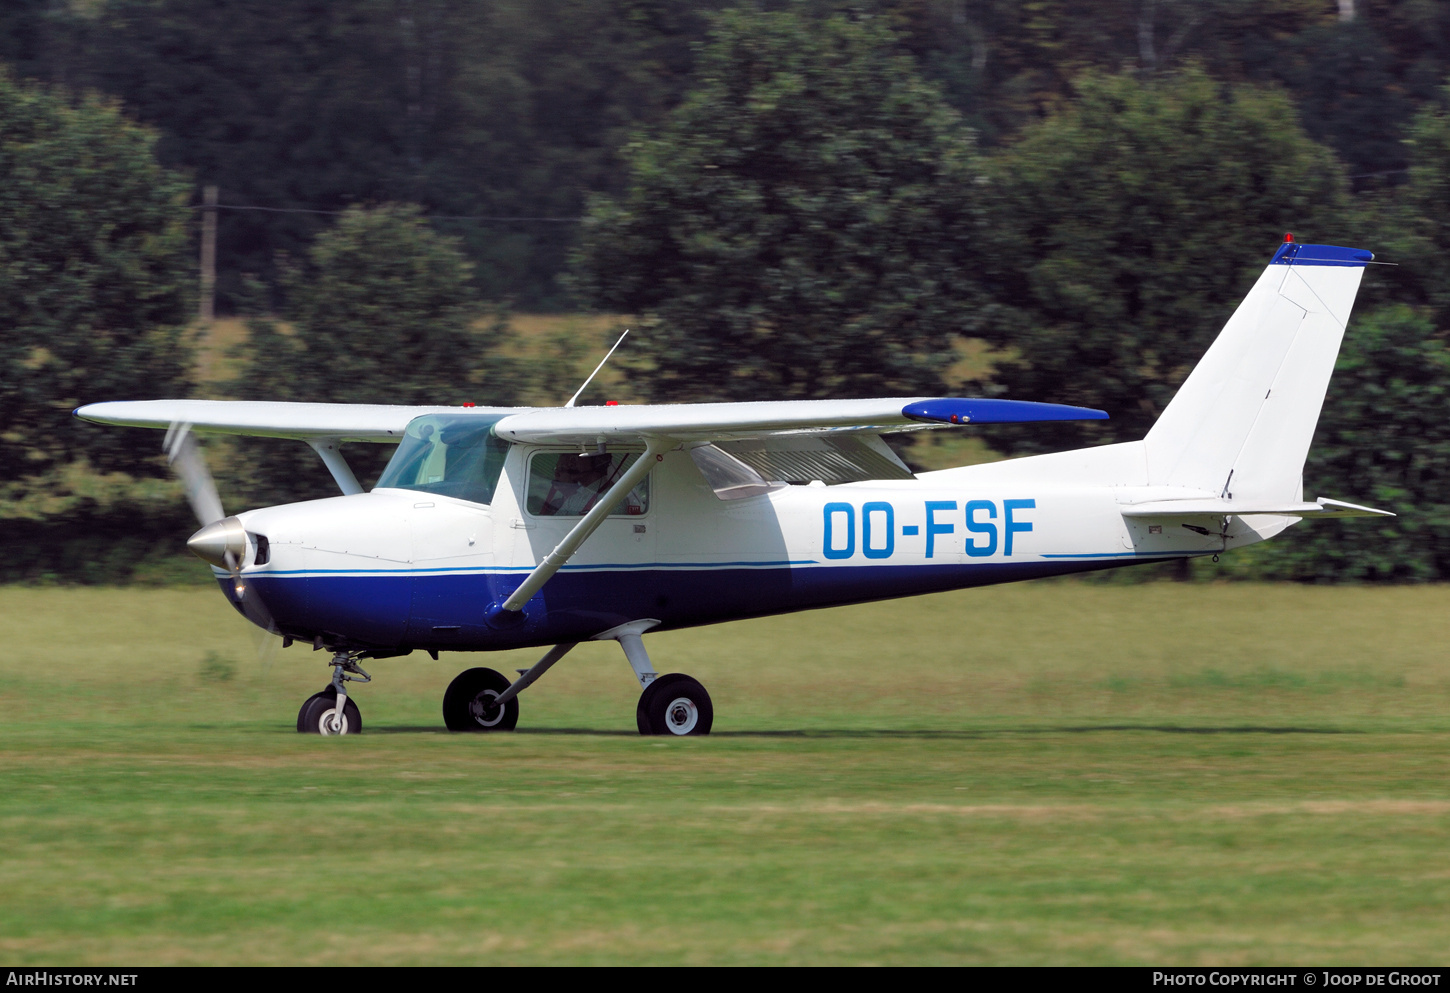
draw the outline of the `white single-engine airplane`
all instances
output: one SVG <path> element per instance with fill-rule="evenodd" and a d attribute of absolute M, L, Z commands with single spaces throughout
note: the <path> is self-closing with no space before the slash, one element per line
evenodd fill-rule
<path fill-rule="evenodd" d="M 301 706 L 299 732 L 357 734 L 363 725 L 345 684 L 370 679 L 359 662 L 409 653 L 552 647 L 513 682 L 491 668 L 471 668 L 457 677 L 443 694 L 443 718 L 452 731 L 511 730 L 518 720 L 518 695 L 583 639 L 617 640 L 643 689 L 636 712 L 641 734 L 706 734 L 714 711 L 703 685 L 682 674 L 656 675 L 641 638 L 648 631 L 1222 552 L 1272 537 L 1300 519 L 1386 514 L 1340 501 L 1303 499 L 1301 472 L 1369 252 L 1293 242 L 1288 239 L 1144 440 L 913 475 L 882 440 L 881 434 L 992 423 L 1106 418 L 1101 410 L 998 399 L 912 398 L 545 408 L 438 407 L 181 400 L 96 403 L 75 411 L 89 422 L 171 429 L 167 445 L 204 526 L 188 542 L 241 613 L 269 631 L 331 651 L 332 683 Z M 202 432 L 300 439 L 316 449 L 345 495 L 225 516 L 192 437 Z M 396 443 L 397 450 L 374 489 L 364 493 L 339 450 L 344 442 Z"/>

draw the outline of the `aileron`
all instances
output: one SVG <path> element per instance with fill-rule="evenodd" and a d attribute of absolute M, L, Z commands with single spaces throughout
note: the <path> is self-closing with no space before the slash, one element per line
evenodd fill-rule
<path fill-rule="evenodd" d="M 189 424 L 194 432 L 205 434 L 228 434 L 305 440 L 328 437 L 342 441 L 397 442 L 412 419 L 426 414 L 459 411 L 457 407 L 254 401 L 220 401 L 189 399 L 103 402 L 79 407 L 74 413 L 78 418 L 99 424 L 166 429 L 177 423 Z M 472 408 L 486 413 L 486 408 Z"/>

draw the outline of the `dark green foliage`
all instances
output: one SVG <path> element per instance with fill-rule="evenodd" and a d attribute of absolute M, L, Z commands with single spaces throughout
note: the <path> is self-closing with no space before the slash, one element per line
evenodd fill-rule
<path fill-rule="evenodd" d="M 786 399 L 931 390 L 950 351 L 953 335 L 965 329 L 969 289 L 965 279 L 977 228 L 973 205 L 976 176 L 969 135 L 909 60 L 894 53 L 892 36 L 880 26 L 838 18 L 815 21 L 787 13 L 760 15 L 733 13 L 720 17 L 702 58 L 696 87 L 659 130 L 626 146 L 631 185 L 622 197 L 595 200 L 577 261 L 580 293 L 596 307 L 641 315 L 637 349 L 653 363 L 637 384 L 656 400 Z"/>
<path fill-rule="evenodd" d="M 163 131 L 162 159 L 192 170 L 200 183 L 219 184 L 223 203 L 339 210 L 353 203 L 416 202 L 435 215 L 578 218 L 586 190 L 609 188 L 616 176 L 620 130 L 656 114 L 677 94 L 688 68 L 688 39 L 700 31 L 699 3 L 628 0 L 380 0 L 238 3 L 233 0 L 106 0 L 92 17 L 72 18 L 83 56 L 71 67 L 86 83 L 120 96 L 131 113 Z M 480 291 L 490 298 L 514 297 L 537 307 L 561 302 L 554 278 L 575 235 L 576 224 L 519 220 L 438 222 L 467 241 Z M 332 220 L 322 215 L 222 211 L 219 231 L 220 289 L 224 306 L 240 302 L 245 273 L 264 275 L 275 290 L 274 253 L 299 254 Z"/>
<path fill-rule="evenodd" d="M 198 526 L 175 487 L 168 487 L 157 499 L 149 502 L 127 493 L 116 504 L 101 506 L 81 502 L 64 514 L 0 519 L 0 583 L 73 583 L 91 585 L 138 583 L 145 585 L 192 585 L 212 583 L 211 573 L 185 550 L 184 541 Z"/>
<path fill-rule="evenodd" d="M 1411 167 L 1409 181 L 1393 200 L 1384 197 L 1382 215 L 1385 240 L 1392 248 L 1391 258 L 1403 271 L 1393 273 L 1402 298 L 1431 305 L 1438 328 L 1450 327 L 1450 115 L 1443 105 L 1430 105 L 1420 112 L 1412 124 L 1407 141 Z M 1450 88 L 1445 89 L 1441 98 L 1450 103 Z"/>
<path fill-rule="evenodd" d="M 161 159 L 221 188 L 224 202 L 338 210 L 355 202 L 416 201 L 431 215 L 575 218 L 589 193 L 622 190 L 626 172 L 618 150 L 628 133 L 659 122 L 686 89 L 709 14 L 729 0 L 360 0 L 350 3 L 213 0 L 12 0 L 0 14 L 0 56 L 26 75 L 117 95 L 130 113 L 162 131 Z M 894 26 L 897 50 L 912 57 L 990 146 L 1072 98 L 1072 81 L 1086 69 L 1159 75 L 1196 60 L 1217 80 L 1280 82 L 1290 90 L 1312 135 L 1340 151 L 1357 175 L 1402 168 L 1398 139 L 1408 114 L 1433 96 L 1450 67 L 1450 5 L 1426 0 L 1355 0 L 1356 18 L 1344 22 L 1330 0 L 755 0 L 746 10 L 786 9 L 811 18 L 839 11 Z M 436 220 L 465 241 L 482 294 L 540 308 L 570 305 L 556 278 L 577 235 L 577 225 L 544 220 Z M 246 273 L 259 274 L 276 290 L 275 251 L 297 254 L 330 222 L 324 215 L 222 212 L 220 288 L 224 308 L 237 305 Z M 1399 182 L 1394 175 L 1357 180 L 1358 185 Z"/>
<path fill-rule="evenodd" d="M 991 300 L 978 333 L 1009 353 L 993 377 L 1008 397 L 1077 404 L 1108 410 L 1112 420 L 1084 425 L 1035 425 L 1030 431 L 996 436 L 1018 451 L 1141 438 L 1252 284 L 1286 230 L 1305 240 L 1342 241 L 1347 200 L 1341 169 L 1330 152 L 1307 138 L 1298 124 L 1293 106 L 1281 92 L 1218 84 L 1198 70 L 1148 82 L 1129 76 L 1083 78 L 1076 101 L 1024 133 L 991 160 L 993 246 L 981 263 Z"/>
<path fill-rule="evenodd" d="M 238 3 L 221 0 L 110 0 L 76 25 L 86 54 L 78 70 L 84 82 L 118 96 L 132 115 L 157 127 L 164 136 L 158 150 L 164 162 L 189 169 L 200 183 L 220 184 L 224 203 L 341 208 L 348 203 L 390 195 L 380 180 L 397 171 L 404 154 L 401 139 L 403 76 L 397 64 L 398 25 L 384 26 L 378 3 Z M 245 273 L 269 273 L 275 251 L 299 252 L 330 220 L 322 215 L 222 212 L 220 216 L 219 249 L 220 291 L 225 302 L 235 296 Z"/>
<path fill-rule="evenodd" d="M 393 205 L 370 209 L 350 209 L 314 243 L 304 262 L 284 265 L 282 269 L 287 306 L 281 322 L 268 318 L 252 321 L 247 365 L 235 392 L 248 398 L 291 401 L 402 404 L 508 403 L 519 389 L 518 372 L 510 362 L 490 354 L 504 328 L 498 319 L 484 332 L 474 326 L 483 311 L 473 291 L 469 265 L 455 240 L 434 233 L 412 205 Z M 336 493 L 336 488 L 315 454 L 301 444 L 253 441 L 244 445 L 247 481 L 240 486 L 248 499 L 262 504 Z M 361 480 L 373 478 L 392 447 L 368 445 L 349 450 Z"/>
<path fill-rule="evenodd" d="M 1343 499 L 1393 511 L 1398 517 L 1300 524 L 1253 554 L 1249 571 L 1257 575 L 1320 582 L 1382 580 L 1443 581 L 1450 578 L 1450 396 L 1450 349 L 1425 316 L 1402 306 L 1355 316 L 1350 323 L 1305 469 L 1305 496 Z"/>
<path fill-rule="evenodd" d="M 258 399 L 370 403 L 450 403 L 466 401 L 484 343 L 471 326 L 478 312 L 467 263 L 454 240 L 436 234 L 422 221 L 415 205 L 393 205 L 372 209 L 351 209 L 315 241 L 303 264 L 286 265 L 283 274 L 288 303 L 283 315 L 289 327 L 284 332 L 274 320 L 253 321 L 248 369 L 240 388 Z M 506 391 L 506 384 L 492 383 L 492 392 Z"/>
<path fill-rule="evenodd" d="M 1085 70 L 1112 72 L 1129 70 L 1145 76 L 1178 70 L 1187 62 L 1202 64 L 1213 77 L 1230 81 L 1276 78 L 1285 53 L 1303 33 L 1334 22 L 1333 5 L 1320 0 L 1034 0 L 885 0 L 880 4 L 903 30 L 905 44 L 989 145 L 996 144 L 1073 97 L 1075 79 Z"/>
<path fill-rule="evenodd" d="M 38 68 L 52 42 L 49 29 L 54 20 L 52 0 L 9 0 L 0 7 L 0 62 L 15 67 L 24 75 L 30 70 Z"/>
<path fill-rule="evenodd" d="M 108 543 L 85 530 L 106 517 L 108 531 L 129 517 L 132 536 L 144 544 L 158 520 L 155 504 L 169 496 L 154 433 L 98 428 L 73 419 L 71 409 L 89 401 L 186 395 L 193 352 L 184 331 L 189 315 L 190 256 L 185 181 L 158 166 L 153 155 L 154 135 L 126 121 L 113 106 L 94 98 L 71 101 L 63 93 L 17 83 L 0 73 L 0 523 L 0 544 L 14 548 L 22 526 L 76 532 L 93 547 Z"/>
<path fill-rule="evenodd" d="M 156 165 L 152 152 L 155 137 L 123 119 L 113 106 L 90 98 L 70 104 L 63 94 L 18 84 L 0 74 L 0 370 L 0 479 L 11 481 L 86 457 L 97 469 L 136 471 L 142 462 L 134 435 L 79 429 L 69 413 L 77 404 L 122 395 L 140 399 L 186 391 L 192 355 L 182 332 L 189 316 L 190 264 L 184 182 Z"/>
<path fill-rule="evenodd" d="M 1396 171 L 1406 166 L 1401 135 L 1412 110 L 1411 99 L 1395 76 L 1394 55 L 1369 18 L 1357 18 L 1351 22 L 1319 25 L 1297 36 L 1271 78 L 1283 79 L 1298 98 L 1299 113 L 1309 134 L 1332 147 L 1362 186 L 1380 185 L 1401 177 Z"/>

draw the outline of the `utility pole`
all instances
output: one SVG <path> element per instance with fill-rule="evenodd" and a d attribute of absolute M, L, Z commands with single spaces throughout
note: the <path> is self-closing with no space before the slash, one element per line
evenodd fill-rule
<path fill-rule="evenodd" d="M 214 319 L 215 284 L 216 278 L 216 246 L 218 186 L 208 184 L 204 189 L 200 262 L 200 295 L 199 316 L 202 323 L 209 329 Z"/>

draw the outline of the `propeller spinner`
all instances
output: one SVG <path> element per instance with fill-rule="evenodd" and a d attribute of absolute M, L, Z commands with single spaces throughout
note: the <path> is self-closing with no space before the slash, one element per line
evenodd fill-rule
<path fill-rule="evenodd" d="M 239 519 L 225 515 L 214 481 L 188 424 L 173 423 L 167 433 L 164 444 L 170 466 L 184 485 L 189 503 L 202 527 L 187 540 L 187 548 L 208 564 L 227 569 L 231 576 L 235 596 L 247 618 L 266 631 L 277 633 L 273 618 L 258 596 L 249 595 L 241 573 L 241 565 L 249 546 L 248 535 Z"/>

